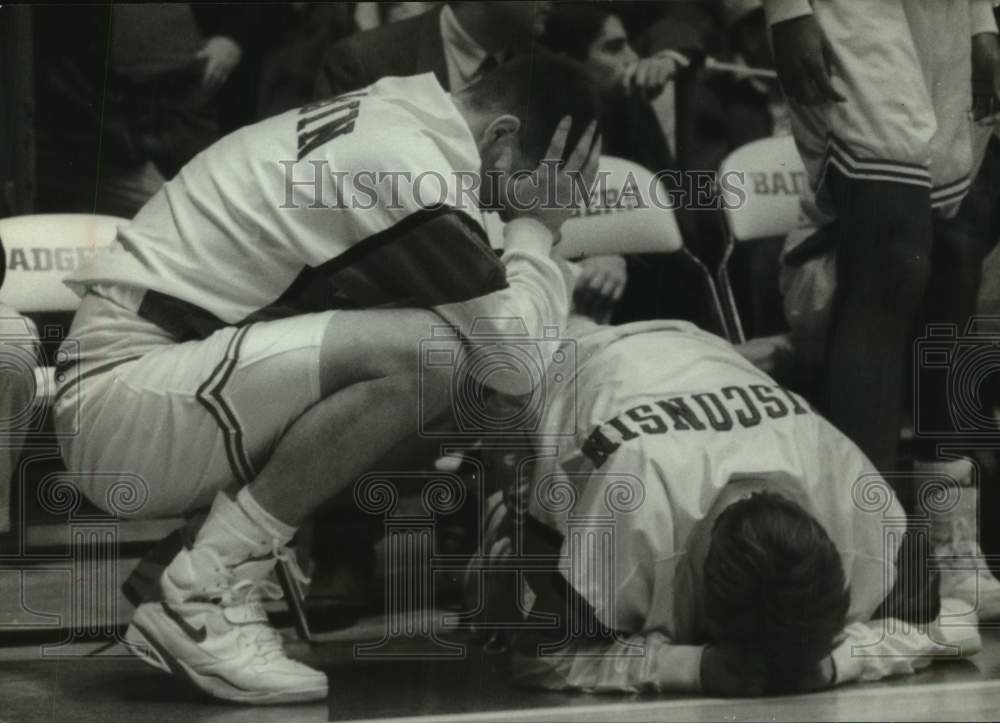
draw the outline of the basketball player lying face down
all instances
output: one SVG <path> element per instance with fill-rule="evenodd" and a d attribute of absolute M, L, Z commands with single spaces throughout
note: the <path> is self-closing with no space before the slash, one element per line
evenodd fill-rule
<path fill-rule="evenodd" d="M 560 621 L 541 633 L 537 626 L 515 635 L 518 681 L 532 686 L 593 690 L 669 690 L 740 696 L 819 689 L 850 681 L 915 671 L 946 650 L 968 656 L 981 648 L 973 612 L 962 626 L 938 626 L 941 607 L 969 609 L 939 598 L 936 578 L 930 574 L 894 494 L 857 447 L 795 395 L 749 363 L 728 343 L 682 322 L 654 321 L 611 328 L 572 322 L 568 334 L 575 339 L 578 363 L 573 382 L 553 389 L 546 402 L 529 483 L 508 494 L 506 507 L 528 510 L 521 524 L 487 531 L 507 543 L 484 547 L 504 554 L 549 555 L 555 569 L 525 566 L 521 613 L 538 623 L 547 612 Z M 883 621 L 891 616 L 910 622 L 890 633 Z"/>

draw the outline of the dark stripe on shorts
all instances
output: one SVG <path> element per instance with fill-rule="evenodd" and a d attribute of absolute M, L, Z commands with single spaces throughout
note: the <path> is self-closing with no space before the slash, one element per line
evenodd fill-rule
<path fill-rule="evenodd" d="M 915 164 L 880 158 L 860 158 L 842 141 L 831 134 L 827 140 L 826 165 L 832 163 L 848 178 L 901 183 L 926 187 L 931 187 L 931 178 L 929 168 Z"/>
<path fill-rule="evenodd" d="M 53 407 L 61 397 L 85 379 L 101 374 L 126 363 L 140 359 L 144 355 L 133 355 L 100 365 L 84 373 L 77 376 L 58 389 L 53 398 Z M 59 374 L 65 374 L 71 367 L 61 369 L 57 368 L 57 382 Z"/>
<path fill-rule="evenodd" d="M 931 202 L 933 207 L 943 206 L 957 201 L 969 192 L 971 185 L 971 180 L 967 175 L 951 183 L 940 186 L 932 189 L 931 194 Z"/>
<path fill-rule="evenodd" d="M 239 362 L 241 347 L 250 325 L 238 330 L 233 336 L 222 359 L 196 393 L 196 397 L 216 421 L 223 435 L 224 446 L 230 467 L 236 479 L 244 486 L 254 478 L 254 471 L 245 448 L 245 437 L 243 429 L 237 416 L 221 394 Z"/>
<path fill-rule="evenodd" d="M 859 156 L 843 141 L 835 135 L 829 135 L 828 140 L 829 146 L 840 153 L 844 158 L 856 164 L 873 164 L 893 167 L 900 173 L 923 178 L 930 178 L 930 173 L 928 167 L 924 165 L 883 158 L 863 158 Z"/>

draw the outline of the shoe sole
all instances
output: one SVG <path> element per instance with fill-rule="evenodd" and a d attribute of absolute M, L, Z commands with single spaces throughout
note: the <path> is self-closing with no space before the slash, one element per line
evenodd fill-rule
<path fill-rule="evenodd" d="M 155 636 L 138 624 L 134 622 L 129 625 L 125 635 L 125 645 L 131 653 L 150 666 L 157 669 L 187 680 L 197 688 L 214 697 L 233 702 L 248 704 L 263 705 L 312 702 L 326 699 L 328 695 L 328 687 L 284 691 L 256 692 L 237 687 L 219 676 L 202 674 L 192 669 L 156 642 Z"/>

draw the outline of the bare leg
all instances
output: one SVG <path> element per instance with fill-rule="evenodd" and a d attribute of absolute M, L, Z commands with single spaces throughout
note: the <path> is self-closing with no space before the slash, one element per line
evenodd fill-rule
<path fill-rule="evenodd" d="M 435 417 L 448 410 L 448 370 L 425 370 L 423 378 L 419 370 L 420 340 L 429 337 L 433 326 L 442 322 L 431 311 L 397 310 L 382 312 L 347 312 L 334 316 L 324 338 L 321 362 L 323 399 L 298 418 L 278 444 L 273 455 L 249 487 L 251 496 L 268 512 L 289 526 L 299 526 L 321 505 L 355 481 L 401 443 L 419 434 L 421 418 Z"/>

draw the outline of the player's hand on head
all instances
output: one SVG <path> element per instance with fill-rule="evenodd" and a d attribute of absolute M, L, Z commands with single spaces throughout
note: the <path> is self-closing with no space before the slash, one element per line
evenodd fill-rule
<path fill-rule="evenodd" d="M 775 67 L 784 92 L 791 99 L 803 105 L 817 105 L 829 102 L 842 102 L 846 100 L 835 88 L 832 81 L 833 50 L 816 18 L 810 14 L 776 23 L 772 28 Z"/>
<path fill-rule="evenodd" d="M 1000 123 L 1000 40 L 996 33 L 977 33 L 972 39 L 973 88 L 974 92 L 973 118 L 976 122 L 983 125 L 990 125 Z"/>
<path fill-rule="evenodd" d="M 601 144 L 596 121 L 591 122 L 583 132 L 572 151 L 567 154 L 567 144 L 571 126 L 571 118 L 567 115 L 557 126 L 544 157 L 537 169 L 531 173 L 518 176 L 508 197 L 512 199 L 511 216 L 516 217 L 532 217 L 544 224 L 556 236 L 563 223 L 571 217 L 582 199 L 581 195 L 592 186 L 596 176 Z"/>
<path fill-rule="evenodd" d="M 205 65 L 202 80 L 202 84 L 205 89 L 212 91 L 216 90 L 225 84 L 231 74 L 241 61 L 242 51 L 239 45 L 233 40 L 224 36 L 214 36 L 208 40 L 203 48 L 195 56 L 205 60 Z"/>
<path fill-rule="evenodd" d="M 576 279 L 574 290 L 574 304 L 576 311 L 592 318 L 599 323 L 607 323 L 616 303 L 620 301 L 624 293 L 627 277 L 626 263 L 624 257 L 614 255 L 587 257 L 578 263 L 579 275 Z"/>
<path fill-rule="evenodd" d="M 702 652 L 700 668 L 702 692 L 710 695 L 726 697 L 754 697 L 764 695 L 767 687 L 767 664 L 761 655 L 734 646 L 724 645 L 708 645 Z"/>

